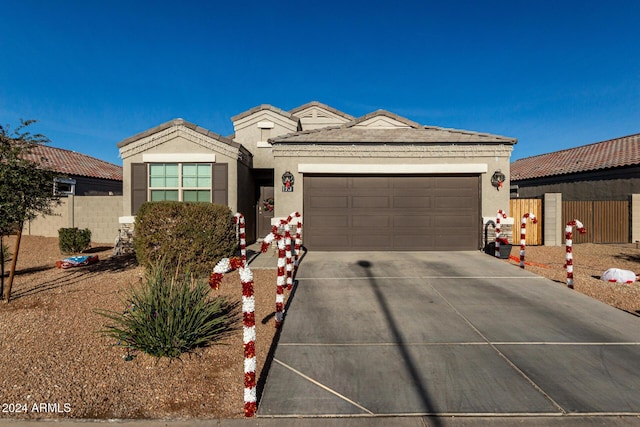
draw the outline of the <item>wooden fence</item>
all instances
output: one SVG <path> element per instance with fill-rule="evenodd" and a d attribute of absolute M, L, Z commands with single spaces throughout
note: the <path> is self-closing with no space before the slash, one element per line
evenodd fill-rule
<path fill-rule="evenodd" d="M 542 211 L 542 199 L 510 199 L 510 216 L 514 217 L 513 234 L 513 242 L 516 246 L 520 244 L 520 225 L 522 217 L 525 213 L 533 213 L 538 221 L 535 225 L 529 219 L 526 224 L 526 237 L 525 241 L 527 245 L 540 245 L 543 243 L 542 239 L 543 235 L 542 226 L 543 222 Z"/>
<path fill-rule="evenodd" d="M 565 224 L 570 221 L 576 219 L 582 222 L 587 232 L 586 234 L 573 233 L 573 239 L 574 243 L 627 243 L 630 241 L 629 210 L 629 201 L 563 201 L 562 206 L 562 223 Z"/>

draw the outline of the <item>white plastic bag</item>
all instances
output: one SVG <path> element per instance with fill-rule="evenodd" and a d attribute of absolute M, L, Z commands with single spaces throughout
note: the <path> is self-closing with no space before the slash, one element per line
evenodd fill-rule
<path fill-rule="evenodd" d="M 636 275 L 633 271 L 619 269 L 615 268 L 611 268 L 602 273 L 601 279 L 608 282 L 617 283 L 633 283 L 636 279 Z"/>

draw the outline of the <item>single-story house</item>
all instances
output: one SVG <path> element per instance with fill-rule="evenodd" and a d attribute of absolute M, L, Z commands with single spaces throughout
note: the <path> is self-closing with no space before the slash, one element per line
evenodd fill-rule
<path fill-rule="evenodd" d="M 494 218 L 498 209 L 509 210 L 509 166 L 515 138 L 484 133 L 422 125 L 387 111 L 379 110 L 358 118 L 318 102 L 311 102 L 287 112 L 270 105 L 261 105 L 232 117 L 235 134 L 225 137 L 182 119 L 175 119 L 121 141 L 118 145 L 123 163 L 123 218 L 133 218 L 142 202 L 160 200 L 201 201 L 225 204 L 246 216 L 248 241 L 264 237 L 270 230 L 273 221 L 297 211 L 302 215 L 304 226 L 304 245 L 311 250 L 476 250 L 482 246 L 483 218 Z"/>
<path fill-rule="evenodd" d="M 540 198 L 546 193 L 561 193 L 563 201 L 616 200 L 628 200 L 631 194 L 640 194 L 640 133 L 614 139 L 516 160 L 511 165 L 511 189 L 512 197 L 527 198 Z"/>
<path fill-rule="evenodd" d="M 31 161 L 40 164 L 64 175 L 66 177 L 58 179 L 52 184 L 55 192 L 62 196 L 74 195 L 83 196 L 122 195 L 123 178 L 122 167 L 108 162 L 73 151 L 40 144 L 35 146 L 25 158 Z"/>

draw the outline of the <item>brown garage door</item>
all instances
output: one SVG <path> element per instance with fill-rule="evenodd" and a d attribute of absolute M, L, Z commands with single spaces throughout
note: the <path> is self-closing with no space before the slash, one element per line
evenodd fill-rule
<path fill-rule="evenodd" d="M 479 247 L 480 223 L 479 176 L 388 176 L 344 176 L 304 175 L 304 244 L 310 250 L 444 250 L 474 250 Z"/>

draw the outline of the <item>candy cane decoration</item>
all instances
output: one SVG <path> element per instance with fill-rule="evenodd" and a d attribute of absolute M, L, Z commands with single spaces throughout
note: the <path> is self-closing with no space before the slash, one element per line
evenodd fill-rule
<path fill-rule="evenodd" d="M 527 218 L 531 219 L 532 223 L 535 224 L 537 223 L 537 219 L 533 213 L 525 213 L 521 220 L 520 246 L 520 268 L 525 269 L 525 257 L 526 235 L 526 222 Z"/>
<path fill-rule="evenodd" d="M 587 233 L 582 223 L 578 220 L 574 220 L 569 222 L 568 221 L 565 231 L 566 255 L 566 260 L 565 267 L 567 271 L 567 284 L 569 288 L 573 289 L 573 267 L 572 244 L 572 230 L 573 226 L 576 226 L 578 231 L 582 234 Z"/>
<path fill-rule="evenodd" d="M 500 239 L 499 241 L 500 235 L 500 219 L 501 215 L 505 220 L 507 217 L 506 213 L 502 210 L 498 210 L 497 213 L 495 231 L 495 257 L 500 258 Z"/>
<path fill-rule="evenodd" d="M 293 271 L 297 266 L 298 256 L 301 246 L 301 236 L 302 224 L 299 219 L 301 214 L 294 212 L 285 219 L 280 220 L 279 224 L 284 230 L 284 235 L 279 232 L 278 226 L 273 226 L 272 230 L 263 240 L 261 251 L 266 252 L 273 241 L 277 241 L 278 249 L 277 276 L 276 289 L 276 298 L 275 327 L 279 328 L 282 324 L 284 316 L 284 296 L 285 284 L 288 291 L 293 288 Z M 295 252 L 295 261 L 294 263 L 291 247 L 291 239 L 290 224 L 294 218 L 298 218 L 296 231 Z"/>
<path fill-rule="evenodd" d="M 240 213 L 236 213 L 234 216 L 234 221 L 237 226 L 237 230 L 238 238 L 240 243 L 241 257 L 243 263 L 243 267 L 246 267 L 247 254 L 246 249 L 246 239 L 245 220 L 244 215 Z"/>
<path fill-rule="evenodd" d="M 241 257 L 225 258 L 219 261 L 214 268 L 209 280 L 210 286 L 215 290 L 219 289 L 220 283 L 225 273 L 238 268 L 242 287 L 243 334 L 244 374 L 244 409 L 245 417 L 253 417 L 257 410 L 256 371 L 257 367 L 255 345 L 256 336 L 255 321 L 255 301 L 253 275 L 246 263 L 245 223 L 243 214 L 236 213 L 233 220 L 238 224 L 241 250 Z"/>
<path fill-rule="evenodd" d="M 278 238 L 278 253 L 277 270 L 276 293 L 275 327 L 279 328 L 282 324 L 284 316 L 284 298 L 285 276 L 285 253 L 286 251 L 284 238 Z"/>
<path fill-rule="evenodd" d="M 256 372 L 257 366 L 255 344 L 256 339 L 255 316 L 255 301 L 253 275 L 249 267 L 241 267 L 239 271 L 242 286 L 243 332 L 244 374 L 244 409 L 245 417 L 252 417 L 256 414 L 257 406 Z"/>

